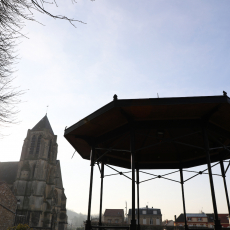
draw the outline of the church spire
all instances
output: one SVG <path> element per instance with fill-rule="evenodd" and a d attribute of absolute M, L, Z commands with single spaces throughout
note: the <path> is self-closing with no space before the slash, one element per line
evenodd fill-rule
<path fill-rule="evenodd" d="M 46 129 L 50 131 L 50 133 L 54 135 L 53 131 L 48 119 L 47 114 L 32 128 L 32 131 L 43 131 L 41 130 Z"/>

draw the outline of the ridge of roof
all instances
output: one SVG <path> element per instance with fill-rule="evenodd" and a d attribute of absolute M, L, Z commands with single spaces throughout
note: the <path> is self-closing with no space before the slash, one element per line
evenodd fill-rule
<path fill-rule="evenodd" d="M 50 133 L 54 135 L 54 133 L 51 126 L 47 116 L 47 113 L 32 129 L 32 131 L 42 131 L 44 129 L 48 129 L 46 130 L 50 131 Z"/>
<path fill-rule="evenodd" d="M 206 217 L 208 216 L 204 213 L 186 213 L 186 216 L 189 217 Z"/>

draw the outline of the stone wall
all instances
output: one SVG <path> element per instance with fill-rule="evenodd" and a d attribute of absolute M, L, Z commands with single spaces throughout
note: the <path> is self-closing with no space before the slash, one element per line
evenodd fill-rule
<path fill-rule="evenodd" d="M 14 224 L 16 208 L 17 208 L 17 202 L 16 198 L 6 183 L 1 183 L 0 181 L 0 230 L 5 230 L 9 227 L 12 227 Z"/>

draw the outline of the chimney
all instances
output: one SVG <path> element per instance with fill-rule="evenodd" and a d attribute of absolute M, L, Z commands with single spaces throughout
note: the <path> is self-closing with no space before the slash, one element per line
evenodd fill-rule
<path fill-rule="evenodd" d="M 148 205 L 146 205 L 147 210 L 148 209 Z"/>
<path fill-rule="evenodd" d="M 176 223 L 176 215 L 174 215 L 174 220 Z"/>
<path fill-rule="evenodd" d="M 166 219 L 166 224 L 168 224 L 168 219 Z"/>

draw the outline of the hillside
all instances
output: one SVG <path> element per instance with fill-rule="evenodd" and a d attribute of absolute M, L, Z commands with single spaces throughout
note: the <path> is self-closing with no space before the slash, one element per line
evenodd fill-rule
<path fill-rule="evenodd" d="M 68 210 L 67 208 L 68 222 L 69 224 L 73 224 L 75 226 L 83 226 L 83 220 L 84 222 L 87 218 L 87 215 L 80 213 L 78 213 L 72 210 Z"/>

